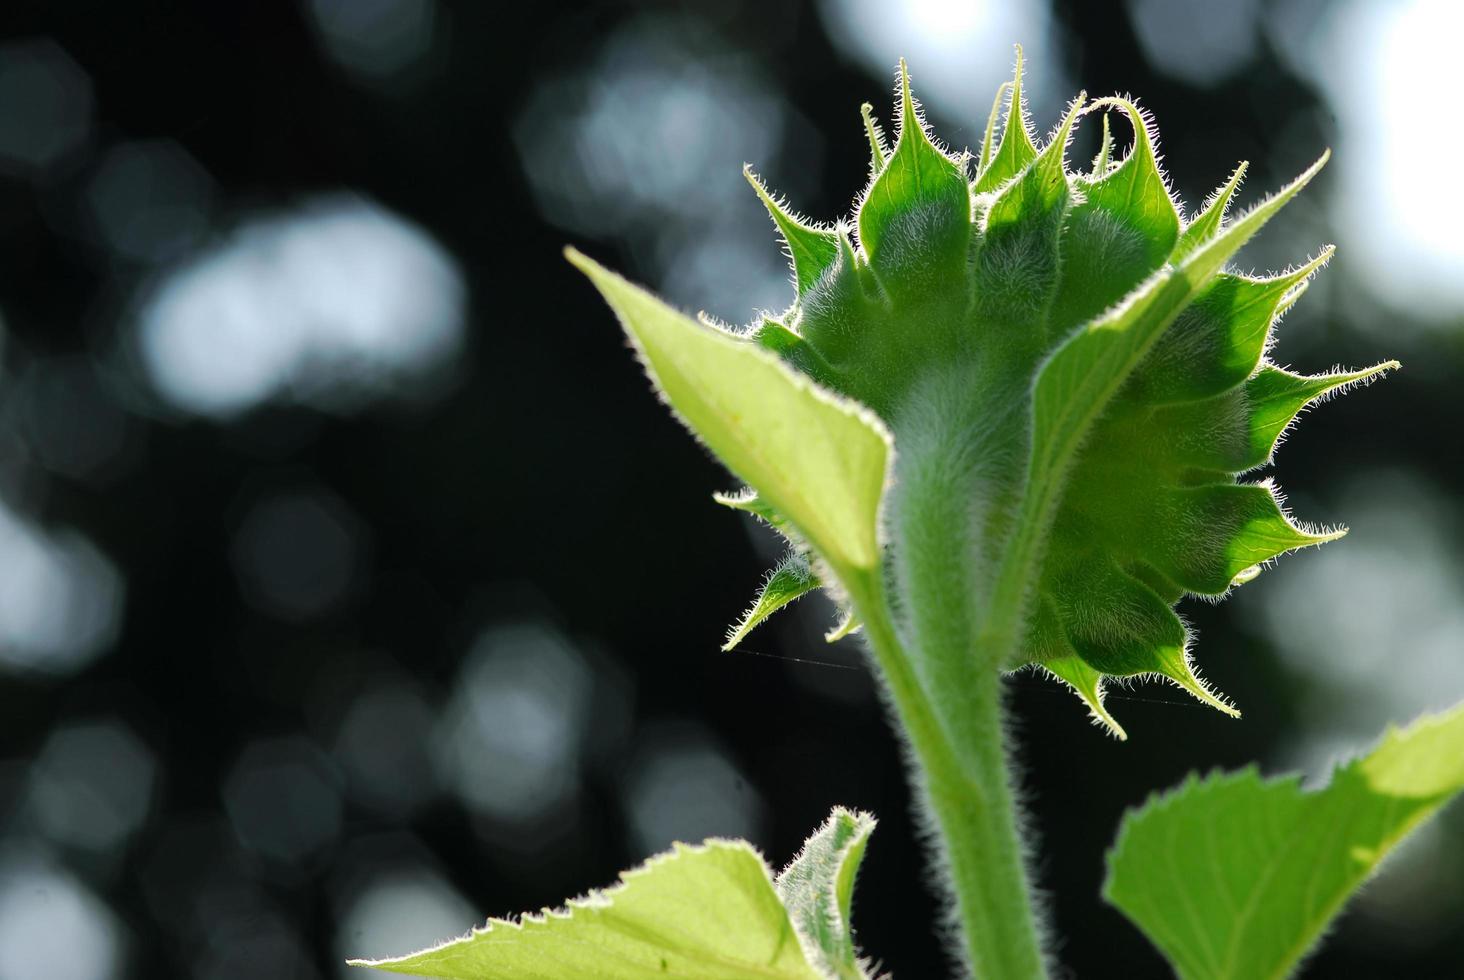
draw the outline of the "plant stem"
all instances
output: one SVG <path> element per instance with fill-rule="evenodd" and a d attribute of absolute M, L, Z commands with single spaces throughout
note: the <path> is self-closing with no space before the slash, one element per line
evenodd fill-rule
<path fill-rule="evenodd" d="M 995 668 L 966 671 L 960 691 L 943 690 L 939 701 L 930 697 L 894 627 L 878 572 L 854 579 L 845 578 L 912 755 L 912 781 L 935 825 L 943 859 L 941 866 L 957 904 L 957 916 L 969 965 L 975 977 L 1019 980 L 1045 976 L 1006 761 L 1000 699 L 1000 675 Z"/>

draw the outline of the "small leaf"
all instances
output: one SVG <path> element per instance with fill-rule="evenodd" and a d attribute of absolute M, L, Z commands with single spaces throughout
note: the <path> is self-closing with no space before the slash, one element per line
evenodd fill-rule
<path fill-rule="evenodd" d="M 1237 166 L 1226 184 L 1216 190 L 1206 202 L 1199 214 L 1187 224 L 1176 245 L 1169 261 L 1176 263 L 1183 261 L 1196 247 L 1213 237 L 1221 227 L 1231 199 L 1238 188 L 1248 168 L 1248 162 L 1242 161 Z"/>
<path fill-rule="evenodd" d="M 1286 430 L 1305 407 L 1356 385 L 1367 383 L 1401 367 L 1398 361 L 1393 360 L 1353 372 L 1339 372 L 1303 377 L 1268 364 L 1246 383 L 1246 393 L 1249 410 L 1249 454 L 1237 470 L 1249 469 L 1267 463 Z"/>
<path fill-rule="evenodd" d="M 840 385 L 839 373 L 830 365 L 817 350 L 802 337 L 776 321 L 765 318 L 763 322 L 752 334 L 750 339 L 759 346 L 776 354 L 797 370 L 813 379 L 826 388 L 837 390 Z"/>
<path fill-rule="evenodd" d="M 863 980 L 868 976 L 859 962 L 853 936 L 851 910 L 855 880 L 868 840 L 877 823 L 871 814 L 836 808 L 828 820 L 805 844 L 801 852 L 776 879 L 776 888 L 801 935 L 809 941 L 811 957 L 825 972 L 839 980 Z"/>
<path fill-rule="evenodd" d="M 787 522 L 764 500 L 752 488 L 748 487 L 735 493 L 716 492 L 712 495 L 715 502 L 731 509 L 750 513 L 774 529 L 783 530 L 787 528 Z"/>
<path fill-rule="evenodd" d="M 860 631 L 863 627 L 862 621 L 850 610 L 846 610 L 834 627 L 825 633 L 824 638 L 826 643 L 832 644 Z"/>
<path fill-rule="evenodd" d="M 735 626 L 730 629 L 722 650 L 730 652 L 753 629 L 765 621 L 774 613 L 806 594 L 819 588 L 820 582 L 804 557 L 795 553 L 787 556 L 769 573 L 752 605 Z"/>
<path fill-rule="evenodd" d="M 1070 687 L 1088 707 L 1093 720 L 1120 741 L 1127 740 L 1127 733 L 1104 707 L 1104 677 L 1079 657 L 1073 656 L 1043 662 L 1040 666 L 1055 678 Z"/>
<path fill-rule="evenodd" d="M 1168 581 L 1195 595 L 1216 596 L 1224 594 L 1242 571 L 1296 549 L 1323 544 L 1341 537 L 1343 532 L 1314 533 L 1299 527 L 1286 515 L 1269 484 L 1222 484 L 1151 489 L 1146 499 L 1133 501 L 1102 528 L 1103 540 L 1122 544 L 1112 550 L 1120 557 L 1147 563 Z"/>
<path fill-rule="evenodd" d="M 878 122 L 873 118 L 873 106 L 869 103 L 862 103 L 861 108 L 861 113 L 871 150 L 871 177 L 877 177 L 883 168 L 888 157 L 888 152 L 885 146 L 884 137 Z"/>
<path fill-rule="evenodd" d="M 987 213 L 986 226 L 988 235 L 1002 227 L 1023 224 L 1059 223 L 1068 194 L 1064 168 L 1064 156 L 1074 122 L 1082 110 L 1086 96 L 1081 92 L 1073 101 L 1052 140 L 1022 174 L 1020 178 L 1008 184 L 992 203 Z"/>
<path fill-rule="evenodd" d="M 1099 150 L 1093 160 L 1090 180 L 1095 182 L 1103 178 L 1110 166 L 1115 145 L 1107 112 L 1101 116 L 1102 130 Z"/>
<path fill-rule="evenodd" d="M 1062 280 L 1048 323 L 1055 338 L 1104 312 L 1166 263 L 1180 230 L 1180 219 L 1159 167 L 1149 118 L 1132 101 L 1107 97 L 1093 102 L 1088 111 L 1111 106 L 1125 110 L 1134 131 L 1134 145 L 1123 161 L 1084 188 L 1085 200 L 1073 207 L 1066 219 L 1065 237 L 1075 244 L 1063 253 Z"/>
<path fill-rule="evenodd" d="M 1216 694 L 1194 671 L 1188 652 L 1189 632 L 1162 596 L 1142 580 L 1125 573 L 1100 556 L 1094 556 L 1085 566 L 1075 568 L 1052 584 L 1053 594 L 1041 600 L 1054 603 L 1059 610 L 1067 642 L 1081 659 L 1101 674 L 1123 677 L 1157 675 L 1179 686 L 1197 699 L 1235 718 L 1241 713 L 1222 696 Z"/>
<path fill-rule="evenodd" d="M 1013 82 L 1003 82 L 997 90 L 984 134 L 982 146 L 978 162 L 978 172 L 983 171 L 989 166 L 992 156 L 993 141 L 995 134 L 995 130 L 1004 98 L 1013 86 Z"/>
<path fill-rule="evenodd" d="M 1134 132 L 1134 144 L 1124 160 L 1087 188 L 1088 203 L 1117 217 L 1137 231 L 1142 237 L 1145 248 L 1161 261 L 1168 256 L 1179 233 L 1179 217 L 1158 164 L 1156 138 L 1149 115 L 1128 99 L 1109 97 L 1093 101 L 1087 112 L 1113 107 L 1125 111 Z"/>
<path fill-rule="evenodd" d="M 1254 769 L 1189 779 L 1175 790 L 1126 815 L 1109 858 L 1104 897 L 1137 924 L 1185 980 L 1246 980 L 1289 976 L 1351 896 L 1398 843 L 1464 788 L 1464 705 L 1388 733 L 1371 753 L 1337 769 L 1326 789 L 1304 792 L 1297 776 L 1264 781 Z"/>
<path fill-rule="evenodd" d="M 790 213 L 774 198 L 749 166 L 744 166 L 744 175 L 759 196 L 785 241 L 793 267 L 796 286 L 800 294 L 812 287 L 834 263 L 839 253 L 838 237 L 835 232 L 810 226 Z"/>
<path fill-rule="evenodd" d="M 892 294 L 916 295 L 936 282 L 957 282 L 964 268 L 970 229 L 970 202 L 963 167 L 935 146 L 927 133 L 911 92 L 908 72 L 902 60 L 900 67 L 899 135 L 888 161 L 867 190 L 858 212 L 858 236 L 871 265 Z"/>
<path fill-rule="evenodd" d="M 572 249 L 566 256 L 591 279 L 617 314 L 659 391 L 693 432 L 798 531 L 840 575 L 877 568 L 881 554 L 877 521 L 891 450 L 891 439 L 881 423 L 869 412 L 822 389 L 752 344 L 708 329 Z"/>
<path fill-rule="evenodd" d="M 1081 92 L 1071 105 L 1052 141 L 1018 178 L 1006 183 L 992 200 L 985 214 L 984 232 L 974 265 L 976 307 L 985 318 L 1004 324 L 1007 330 L 1035 329 L 1057 285 L 1061 258 L 1059 243 L 1070 193 L 1064 170 L 1064 153 L 1075 121 L 1086 97 Z"/>
<path fill-rule="evenodd" d="M 467 936 L 412 955 L 385 960 L 351 962 L 355 965 L 452 980 L 656 980 L 661 977 L 688 980 L 828 980 L 824 973 L 809 963 L 796 929 L 779 896 L 766 864 L 752 847 L 741 841 L 709 840 L 700 846 L 675 845 L 673 849 L 622 875 L 620 884 L 570 902 L 565 910 L 526 916 L 519 922 L 493 919 Z"/>
<path fill-rule="evenodd" d="M 1302 376 L 1267 363 L 1242 386 L 1214 398 L 1156 407 L 1151 417 L 1155 431 L 1170 434 L 1173 458 L 1198 471 L 1229 474 L 1245 472 L 1266 465 L 1286 431 L 1305 407 L 1360 384 L 1365 384 L 1401 366 L 1395 360 L 1356 371 Z"/>
<path fill-rule="evenodd" d="M 997 99 L 999 103 L 1003 89 L 1009 88 L 1008 109 L 1003 133 L 998 149 L 983 166 L 972 187 L 973 193 L 982 194 L 996 189 L 1022 172 L 1038 156 L 1026 117 L 1021 86 L 1024 64 L 1023 50 L 1019 44 L 1016 48 L 1016 60 L 1013 81 L 998 88 Z M 983 150 L 983 161 L 988 155 Z"/>
<path fill-rule="evenodd" d="M 1239 385 L 1255 372 L 1270 341 L 1271 331 L 1284 303 L 1330 260 L 1336 249 L 1327 246 L 1316 257 L 1292 272 L 1262 279 L 1226 274 L 1217 275 L 1156 345 L 1132 382 L 1132 397 L 1154 403 L 1190 400 L 1217 394 Z"/>

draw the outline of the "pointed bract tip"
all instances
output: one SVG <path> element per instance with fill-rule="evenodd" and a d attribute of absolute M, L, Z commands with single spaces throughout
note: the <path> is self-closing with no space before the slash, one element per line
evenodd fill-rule
<path fill-rule="evenodd" d="M 1083 114 L 1083 109 L 1087 102 L 1087 90 L 1080 90 L 1071 103 L 1068 111 L 1061 124 L 1059 136 L 1065 138 L 1070 132 L 1077 118 Z"/>
<path fill-rule="evenodd" d="M 1242 716 L 1241 710 L 1214 694 L 1205 683 L 1199 680 L 1191 671 L 1187 669 L 1184 676 L 1178 677 L 1167 674 L 1165 676 L 1197 699 L 1231 718 L 1238 719 Z"/>
<path fill-rule="evenodd" d="M 1276 276 L 1274 281 L 1282 283 L 1289 283 L 1298 287 L 1303 285 L 1317 272 L 1328 263 L 1335 254 L 1337 249 L 1335 245 L 1329 244 L 1322 247 L 1314 257 L 1292 271 Z"/>
<path fill-rule="evenodd" d="M 866 102 L 861 105 L 861 115 L 871 151 L 871 169 L 872 175 L 877 177 L 882 170 L 887 158 L 887 153 L 879 125 L 873 115 L 873 107 L 870 103 Z"/>
<path fill-rule="evenodd" d="M 825 643 L 832 644 L 862 630 L 862 624 L 851 612 L 845 614 L 841 620 L 824 634 Z"/>
<path fill-rule="evenodd" d="M 742 170 L 743 176 L 754 189 L 760 198 L 766 203 L 772 203 L 771 195 L 755 171 L 750 163 L 744 163 Z"/>
<path fill-rule="evenodd" d="M 1309 183 L 1329 162 L 1331 155 L 1331 148 L 1326 148 L 1320 156 L 1279 193 L 1297 190 Z"/>
<path fill-rule="evenodd" d="M 1049 166 L 1059 169 L 1063 166 L 1067 145 L 1070 139 L 1075 120 L 1081 115 L 1083 106 L 1086 100 L 1086 92 L 1080 92 L 1073 100 L 1066 114 L 1048 146 L 1044 148 L 1042 156 L 1049 160 Z"/>
<path fill-rule="evenodd" d="M 1080 697 L 1089 709 L 1092 719 L 1117 740 L 1124 743 L 1129 739 L 1126 731 L 1116 720 L 1106 708 L 1102 682 L 1100 679 L 1092 699 L 1082 692 L 1078 692 Z"/>
<path fill-rule="evenodd" d="M 1003 81 L 997 88 L 984 134 L 980 153 L 978 159 L 978 171 L 984 171 L 991 160 L 997 124 L 1006 93 L 1012 88 L 1013 83 L 1009 81 Z"/>
<path fill-rule="evenodd" d="M 900 135 L 903 139 L 907 131 L 912 127 L 920 130 L 920 124 L 916 116 L 908 69 L 905 59 L 901 58 L 899 64 L 900 92 Z"/>
<path fill-rule="evenodd" d="M 609 275 L 614 275 L 599 263 L 583 253 L 573 246 L 565 246 L 562 253 L 566 260 L 592 280 L 598 281 Z"/>

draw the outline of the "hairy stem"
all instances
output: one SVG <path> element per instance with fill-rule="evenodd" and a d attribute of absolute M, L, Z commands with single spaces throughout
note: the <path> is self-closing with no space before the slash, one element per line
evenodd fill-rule
<path fill-rule="evenodd" d="M 850 584 L 851 598 L 865 624 L 866 636 L 882 674 L 900 726 L 908 738 L 914 786 L 937 830 L 942 870 L 955 899 L 965 955 L 974 976 L 981 978 L 1033 978 L 1045 975 L 1008 773 L 1000 701 L 1000 676 L 996 668 L 970 671 L 960 692 L 943 691 L 941 700 L 931 698 L 892 622 L 888 602 L 877 575 L 868 575 Z M 947 723 L 959 701 L 957 725 Z"/>

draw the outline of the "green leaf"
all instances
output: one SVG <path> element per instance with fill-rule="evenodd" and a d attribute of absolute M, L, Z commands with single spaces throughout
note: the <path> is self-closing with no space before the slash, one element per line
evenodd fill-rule
<path fill-rule="evenodd" d="M 776 354 L 800 372 L 812 378 L 823 386 L 836 390 L 840 382 L 839 374 L 811 344 L 782 324 L 767 318 L 751 335 L 750 339 L 759 346 Z"/>
<path fill-rule="evenodd" d="M 963 167 L 939 149 L 927 133 L 911 92 L 908 73 L 902 60 L 900 68 L 900 130 L 893 152 L 867 191 L 858 213 L 858 236 L 872 268 L 892 295 L 917 295 L 935 283 L 957 282 L 964 267 L 970 228 L 970 200 Z"/>
<path fill-rule="evenodd" d="M 1217 275 L 1175 322 L 1136 373 L 1133 383 L 1134 394 L 1154 404 L 1207 397 L 1237 386 L 1255 372 L 1270 341 L 1272 327 L 1285 304 L 1300 287 L 1329 261 L 1336 249 L 1327 246 L 1315 258 L 1292 272 L 1261 279 L 1225 274 Z"/>
<path fill-rule="evenodd" d="M 801 220 L 788 211 L 782 203 L 775 199 L 752 170 L 750 165 L 744 165 L 744 175 L 759 197 L 785 241 L 794 271 L 795 283 L 800 293 L 812 287 L 836 261 L 839 253 L 838 237 L 835 232 L 814 227 Z"/>
<path fill-rule="evenodd" d="M 1311 376 L 1298 375 L 1267 363 L 1240 387 L 1211 399 L 1158 406 L 1151 411 L 1156 431 L 1171 434 L 1171 459 L 1182 462 L 1187 468 L 1214 473 L 1241 473 L 1266 465 L 1289 427 L 1306 407 L 1359 384 L 1366 384 L 1401 366 L 1397 361 L 1388 361 L 1358 371 L 1334 372 Z"/>
<path fill-rule="evenodd" d="M 866 133 L 871 149 L 871 162 L 870 166 L 871 178 L 877 177 L 883 168 L 888 157 L 888 152 L 885 146 L 884 135 L 878 123 L 873 116 L 873 106 L 868 102 L 861 104 L 861 114 L 864 124 Z"/>
<path fill-rule="evenodd" d="M 997 93 L 997 105 L 1000 101 L 1003 90 L 1009 90 L 1008 107 L 1002 139 L 994 155 L 989 154 L 991 142 L 989 134 L 983 145 L 982 168 L 972 186 L 973 193 L 980 194 L 995 190 L 1021 173 L 1036 158 L 1037 153 L 1026 117 L 1022 91 L 1024 60 L 1022 48 L 1017 44 L 1013 82 L 1002 84 Z M 992 127 L 988 124 L 988 135 Z"/>
<path fill-rule="evenodd" d="M 744 614 L 737 624 L 729 630 L 727 638 L 722 648 L 723 652 L 733 650 L 749 632 L 765 621 L 774 613 L 810 592 L 820 588 L 820 582 L 804 557 L 795 553 L 787 556 L 768 574 L 753 604 Z"/>
<path fill-rule="evenodd" d="M 1270 365 L 1266 366 L 1246 383 L 1245 389 L 1248 409 L 1248 454 L 1231 469 L 1242 470 L 1260 466 L 1268 462 L 1285 432 L 1305 407 L 1360 384 L 1365 384 L 1401 367 L 1399 361 L 1391 360 L 1354 372 L 1335 372 L 1311 376 L 1302 376 Z"/>
<path fill-rule="evenodd" d="M 1241 713 L 1195 673 L 1188 651 L 1189 633 L 1170 605 L 1150 584 L 1118 568 L 1112 561 L 1095 554 L 1088 563 L 1074 566 L 1065 573 L 1054 577 L 1039 599 L 1061 609 L 1063 633 L 1069 650 L 1098 673 L 1115 677 L 1157 676 L 1175 684 L 1197 699 L 1235 718 Z M 1104 712 L 1096 712 L 1103 723 L 1112 724 Z M 1094 704 L 1079 691 L 1092 710 Z M 1065 673 L 1063 679 L 1078 687 Z"/>
<path fill-rule="evenodd" d="M 1464 788 L 1464 705 L 1398 730 L 1390 730 L 1371 753 L 1337 769 L 1326 789 L 1304 792 L 1297 776 L 1264 781 L 1254 769 L 1190 780 L 1125 817 L 1109 859 L 1104 895 L 1143 930 L 1183 978 L 1214 980 L 1286 977 L 1292 972 L 1350 897 L 1400 841 Z"/>
<path fill-rule="evenodd" d="M 1004 82 L 998 87 L 993 103 L 985 130 L 981 150 L 978 161 L 978 173 L 986 170 L 992 160 L 992 150 L 996 127 L 1004 99 L 1013 86 L 1013 82 Z"/>
<path fill-rule="evenodd" d="M 1038 667 L 1069 687 L 1088 706 L 1092 720 L 1122 742 L 1128 735 L 1106 709 L 1104 702 L 1105 675 L 1089 664 L 1075 652 L 1065 633 L 1063 621 L 1051 596 L 1041 595 L 1034 614 L 1029 647 Z"/>
<path fill-rule="evenodd" d="M 786 520 L 750 487 L 746 487 L 736 493 L 713 492 L 713 501 L 729 508 L 751 514 L 770 527 L 785 533 L 789 530 Z"/>
<path fill-rule="evenodd" d="M 1170 260 L 1174 263 L 1181 262 L 1200 245 L 1212 238 L 1220 229 L 1233 195 L 1239 187 L 1248 167 L 1248 162 L 1242 161 L 1237 166 L 1228 181 L 1212 194 L 1199 213 L 1188 223 L 1180 236 Z"/>
<path fill-rule="evenodd" d="M 1102 128 L 1099 151 L 1095 154 L 1089 180 L 1095 182 L 1102 179 L 1111 166 L 1113 153 L 1115 146 L 1107 112 L 1101 116 Z"/>
<path fill-rule="evenodd" d="M 776 357 L 743 340 L 703 326 L 571 248 L 566 256 L 590 278 L 617 314 L 658 390 L 682 419 L 732 471 L 757 491 L 841 575 L 875 570 L 881 558 L 877 520 L 892 442 L 884 427 L 870 412 L 821 388 L 781 363 Z"/>
<path fill-rule="evenodd" d="M 1132 102 L 1117 97 L 1095 100 L 1088 112 L 1113 106 L 1126 112 L 1134 132 L 1134 145 L 1124 160 L 1084 187 L 1085 199 L 1068 212 L 1064 234 L 1072 244 L 1063 254 L 1062 281 L 1050 315 L 1049 328 L 1057 337 L 1104 312 L 1166 263 L 1178 236 L 1181 221 L 1157 162 L 1156 141 L 1149 118 Z"/>
<path fill-rule="evenodd" d="M 863 623 L 852 610 L 845 610 L 835 625 L 824 634 L 825 643 L 833 644 L 863 629 Z"/>
<path fill-rule="evenodd" d="M 638 868 L 622 874 L 620 884 L 570 902 L 565 910 L 527 916 L 518 922 L 494 919 L 465 937 L 401 958 L 352 963 L 390 971 L 457 980 L 660 980 L 679 977 L 685 980 L 827 980 L 826 974 L 810 964 L 797 931 L 762 858 L 744 841 L 710 840 L 699 846 L 677 845 Z"/>
<path fill-rule="evenodd" d="M 1082 108 L 1086 96 L 1080 93 L 1071 105 L 1054 138 L 1017 178 L 1005 184 L 996 194 L 985 214 L 985 231 L 974 267 L 977 308 L 988 319 L 1009 324 L 1031 323 L 1041 316 L 1057 283 L 1061 258 L 1059 244 L 1070 192 L 1064 169 L 1064 155 L 1074 122 Z"/>
<path fill-rule="evenodd" d="M 777 890 L 800 933 L 809 940 L 816 963 L 831 976 L 843 980 L 863 980 L 868 976 L 859 961 L 853 937 L 851 911 L 855 880 L 868 840 L 877 823 L 871 814 L 836 808 L 826 823 L 806 842 L 802 851 L 776 879 Z"/>

